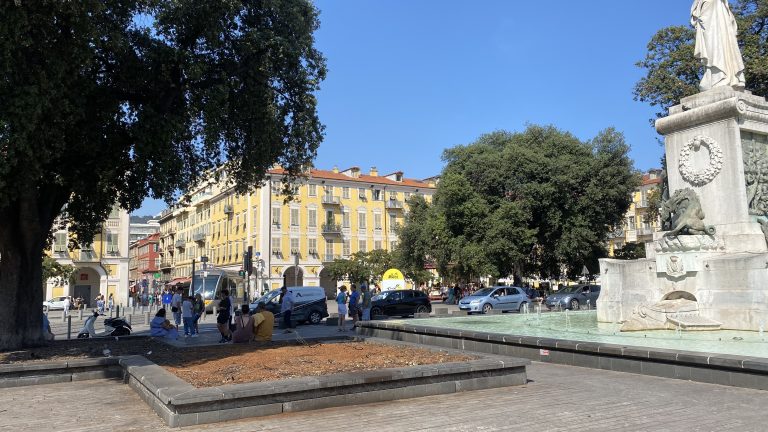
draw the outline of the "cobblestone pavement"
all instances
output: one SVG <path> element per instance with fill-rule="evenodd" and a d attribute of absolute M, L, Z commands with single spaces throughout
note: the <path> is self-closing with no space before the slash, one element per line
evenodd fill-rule
<path fill-rule="evenodd" d="M 528 369 L 529 383 L 524 386 L 485 390 L 356 406 L 287 414 L 185 428 L 181 430 L 218 431 L 300 431 L 317 430 L 436 431 L 445 432 L 483 430 L 592 431 L 766 431 L 764 407 L 768 405 L 768 392 L 559 365 L 533 363 Z M 0 393 L 0 431 L 95 431 L 100 430 L 137 431 L 169 431 L 154 413 L 127 386 L 115 381 L 100 380 L 73 384 L 63 384 L 7 389 Z"/>

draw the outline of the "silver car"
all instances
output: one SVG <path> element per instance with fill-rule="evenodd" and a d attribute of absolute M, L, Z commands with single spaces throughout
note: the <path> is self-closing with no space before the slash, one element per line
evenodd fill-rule
<path fill-rule="evenodd" d="M 578 310 L 584 305 L 591 309 L 595 306 L 600 293 L 600 285 L 574 285 L 576 286 L 567 287 L 546 297 L 545 304 L 550 310 L 558 308 Z"/>
<path fill-rule="evenodd" d="M 490 287 L 481 289 L 464 298 L 459 301 L 459 310 L 466 311 L 469 313 L 487 313 L 494 309 L 504 311 L 521 311 L 530 300 L 523 288 L 508 286 L 501 286 L 499 287 Z"/>
<path fill-rule="evenodd" d="M 65 305 L 65 301 L 67 298 L 67 296 L 58 296 L 43 302 L 43 311 L 54 310 L 63 310 Z M 72 306 L 70 303 L 70 310 Z"/>

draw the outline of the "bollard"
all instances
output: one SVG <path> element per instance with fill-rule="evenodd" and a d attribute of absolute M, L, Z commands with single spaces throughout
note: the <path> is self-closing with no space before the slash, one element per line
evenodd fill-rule
<path fill-rule="evenodd" d="M 67 317 L 67 340 L 71 339 L 71 317 L 69 314 Z"/>
<path fill-rule="evenodd" d="M 61 321 L 64 322 L 66 321 L 66 318 L 67 316 L 64 310 L 62 310 L 62 312 Z"/>
<path fill-rule="evenodd" d="M 128 325 L 129 325 L 133 324 L 131 323 L 132 319 L 132 315 L 128 315 L 127 318 Z"/>
<path fill-rule="evenodd" d="M 83 319 L 83 309 L 81 308 L 79 309 L 78 310 L 79 320 L 82 321 Z"/>
<path fill-rule="evenodd" d="M 145 312 L 144 315 L 144 324 L 147 325 L 150 323 L 150 312 Z"/>
<path fill-rule="evenodd" d="M 120 317 L 119 316 L 120 306 L 115 307 L 117 308 L 116 311 L 116 316 Z"/>

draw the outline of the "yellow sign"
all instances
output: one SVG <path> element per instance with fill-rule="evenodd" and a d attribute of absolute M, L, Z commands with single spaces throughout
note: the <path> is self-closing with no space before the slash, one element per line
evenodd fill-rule
<path fill-rule="evenodd" d="M 388 270 L 383 274 L 381 284 L 383 290 L 398 290 L 406 288 L 405 279 L 402 273 L 397 269 L 392 268 Z"/>
<path fill-rule="evenodd" d="M 393 269 L 388 269 L 383 275 L 382 279 L 385 280 L 395 279 L 396 280 L 404 280 L 404 277 L 402 273 L 397 269 L 391 268 Z"/>

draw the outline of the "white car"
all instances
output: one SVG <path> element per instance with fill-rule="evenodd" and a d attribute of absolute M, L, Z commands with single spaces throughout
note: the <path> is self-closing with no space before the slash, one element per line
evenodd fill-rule
<path fill-rule="evenodd" d="M 55 297 L 43 302 L 43 307 L 44 311 L 53 310 L 63 310 L 64 308 L 65 300 L 68 298 L 65 296 L 61 296 L 59 297 Z M 71 302 L 70 307 L 71 309 Z"/>

